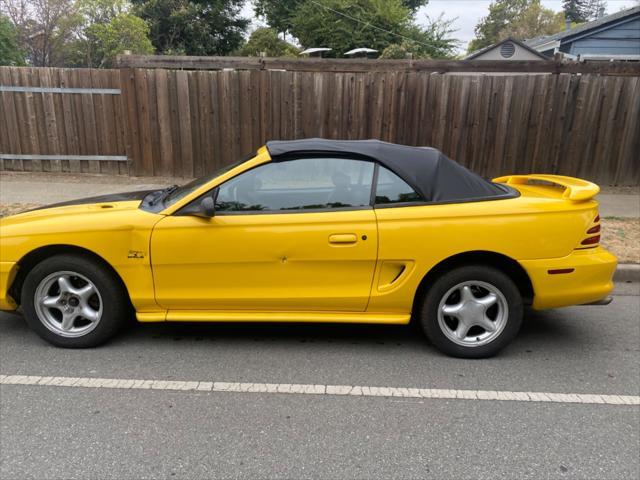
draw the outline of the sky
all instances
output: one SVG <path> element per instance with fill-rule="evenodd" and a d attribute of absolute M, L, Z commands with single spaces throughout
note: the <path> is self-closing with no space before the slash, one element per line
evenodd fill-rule
<path fill-rule="evenodd" d="M 416 21 L 420 24 L 426 24 L 426 16 L 434 18 L 444 12 L 444 18 L 457 18 L 452 26 L 458 30 L 454 34 L 461 42 L 460 53 L 466 52 L 467 46 L 474 36 L 474 28 L 481 18 L 487 15 L 491 0 L 429 0 L 428 4 L 416 12 Z M 639 0 L 607 0 L 607 13 L 611 14 L 620 10 L 637 6 Z M 541 0 L 544 7 L 557 11 L 562 10 L 562 0 Z M 253 19 L 252 26 L 258 26 L 262 23 L 254 18 L 254 13 L 251 5 L 248 1 L 243 9 L 243 15 Z"/>

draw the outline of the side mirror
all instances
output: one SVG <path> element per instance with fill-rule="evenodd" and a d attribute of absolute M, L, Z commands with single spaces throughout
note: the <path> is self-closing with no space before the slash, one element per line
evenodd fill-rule
<path fill-rule="evenodd" d="M 185 207 L 176 213 L 176 215 L 183 215 L 194 216 L 206 219 L 210 219 L 215 216 L 215 206 L 218 193 L 218 188 L 198 199 L 194 200 Z"/>
<path fill-rule="evenodd" d="M 210 218 L 215 216 L 215 202 L 213 196 L 208 195 L 201 199 L 199 211 L 199 216 Z"/>

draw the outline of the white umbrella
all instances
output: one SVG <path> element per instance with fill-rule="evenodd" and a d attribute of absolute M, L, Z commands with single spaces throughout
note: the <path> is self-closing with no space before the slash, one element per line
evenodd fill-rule
<path fill-rule="evenodd" d="M 307 54 L 311 54 L 319 52 L 324 52 L 333 50 L 330 48 L 326 48 L 322 47 L 320 48 L 309 48 L 301 52 L 300 51 L 300 55 Z"/>
<path fill-rule="evenodd" d="M 351 50 L 347 52 L 345 52 L 345 55 L 354 55 L 360 53 L 374 53 L 378 52 L 377 50 L 369 48 L 357 48 Z"/>

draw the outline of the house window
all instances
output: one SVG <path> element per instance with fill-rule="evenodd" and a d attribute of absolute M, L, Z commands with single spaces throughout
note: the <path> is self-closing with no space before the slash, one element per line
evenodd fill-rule
<path fill-rule="evenodd" d="M 503 58 L 509 58 L 513 56 L 515 52 L 515 45 L 511 42 L 506 42 L 501 46 L 500 51 L 500 53 Z"/>

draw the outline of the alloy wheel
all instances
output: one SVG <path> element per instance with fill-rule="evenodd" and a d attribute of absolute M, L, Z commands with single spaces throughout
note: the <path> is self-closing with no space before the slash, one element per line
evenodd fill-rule
<path fill-rule="evenodd" d="M 39 283 L 34 296 L 34 306 L 39 319 L 47 329 L 60 336 L 70 338 L 84 336 L 96 328 L 102 316 L 103 304 L 101 296 L 95 284 L 85 276 L 73 271 L 61 271 L 50 274 Z"/>
<path fill-rule="evenodd" d="M 508 304 L 504 294 L 496 287 L 489 283 L 481 281 L 467 281 L 455 285 L 444 294 L 439 304 L 438 311 L 438 325 L 447 338 L 459 345 L 467 347 L 473 347 L 485 345 L 496 339 L 503 331 L 507 323 L 509 315 Z"/>

